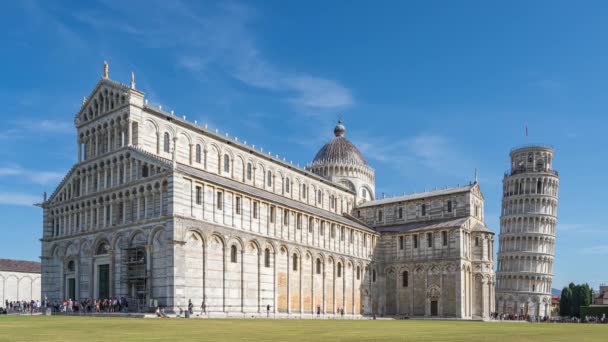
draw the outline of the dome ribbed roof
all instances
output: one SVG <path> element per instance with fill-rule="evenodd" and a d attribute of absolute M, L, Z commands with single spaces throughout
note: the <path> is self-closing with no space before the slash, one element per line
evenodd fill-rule
<path fill-rule="evenodd" d="M 313 165 L 327 163 L 339 163 L 366 166 L 367 162 L 357 147 L 344 137 L 346 129 L 340 120 L 334 130 L 335 137 L 321 148 L 316 155 L 313 161 Z"/>

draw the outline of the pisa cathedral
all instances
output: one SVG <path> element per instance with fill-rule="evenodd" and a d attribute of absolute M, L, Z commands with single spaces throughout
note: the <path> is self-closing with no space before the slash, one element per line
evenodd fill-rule
<path fill-rule="evenodd" d="M 203 301 L 211 317 L 266 316 L 267 305 L 274 317 L 301 317 L 341 315 L 356 317 L 367 315 L 485 319 L 494 311 L 494 235 L 484 222 L 484 199 L 477 181 L 462 186 L 388 198 L 376 198 L 374 173 L 359 150 L 346 137 L 346 128 L 340 123 L 334 128 L 334 136 L 303 169 L 240 140 L 185 120 L 148 104 L 143 92 L 136 89 L 133 75 L 129 86 L 109 79 L 106 65 L 103 76 L 75 116 L 79 159 L 52 194 L 41 203 L 44 210 L 42 245 L 42 297 L 51 300 L 126 297 L 132 310 L 148 311 L 157 304 L 175 312 L 186 308 L 189 299 L 198 308 Z"/>

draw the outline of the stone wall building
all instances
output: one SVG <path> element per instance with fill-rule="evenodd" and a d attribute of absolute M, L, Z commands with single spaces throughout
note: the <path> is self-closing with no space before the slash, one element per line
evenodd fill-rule
<path fill-rule="evenodd" d="M 132 78 L 130 86 L 109 79 L 106 71 L 75 117 L 79 150 L 78 160 L 54 192 L 43 204 L 44 214 L 42 249 L 42 293 L 50 299 L 125 296 L 135 308 L 146 310 L 157 303 L 175 311 L 185 307 L 190 299 L 197 308 L 204 302 L 210 314 L 234 317 L 265 315 L 267 305 L 277 317 L 343 314 L 350 316 L 377 314 L 474 318 L 485 318 L 492 309 L 492 235 L 483 222 L 483 199 L 478 184 L 415 195 L 403 199 L 375 200 L 375 174 L 357 148 L 345 138 L 346 128 L 339 122 L 333 139 L 324 146 L 306 168 L 300 168 L 239 139 L 223 135 L 149 105 Z M 410 271 L 409 291 L 403 290 L 397 272 Z M 388 211 L 401 205 L 403 217 L 393 217 Z M 373 219 L 379 207 L 388 213 L 379 222 Z M 412 249 L 410 239 L 419 236 L 421 247 Z M 406 240 L 403 251 L 393 244 L 401 237 Z M 428 205 L 427 214 L 419 213 L 419 205 Z M 427 247 L 425 238 L 430 233 L 434 242 Z"/>
<path fill-rule="evenodd" d="M 505 175 L 503 182 L 503 192 L 500 234 L 500 248 L 498 256 L 496 300 L 497 304 L 497 311 L 509 314 L 526 315 L 532 317 L 551 316 L 551 289 L 555 249 L 559 177 L 557 171 L 552 168 L 554 150 L 545 146 L 526 146 L 512 150 L 510 154 L 511 168 Z"/>
<path fill-rule="evenodd" d="M 10 302 L 21 301 L 36 301 L 41 299 L 40 295 L 41 291 L 41 283 L 40 264 L 39 262 L 5 259 L 0 259 L 0 307 L 5 307 L 6 301 Z"/>

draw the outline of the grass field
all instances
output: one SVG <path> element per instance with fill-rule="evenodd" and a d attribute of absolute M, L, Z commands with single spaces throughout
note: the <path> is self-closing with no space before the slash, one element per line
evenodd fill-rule
<path fill-rule="evenodd" d="M 562 324 L 493 323 L 448 321 L 419 321 L 363 320 L 359 321 L 343 320 L 237 320 L 219 319 L 215 320 L 189 319 L 155 319 L 43 316 L 0 316 L 0 341 L 137 341 L 148 340 L 165 341 L 170 340 L 193 341 L 283 341 L 287 342 L 306 341 L 488 341 L 496 342 L 501 341 L 517 342 L 522 341 L 608 341 L 608 325 Z"/>

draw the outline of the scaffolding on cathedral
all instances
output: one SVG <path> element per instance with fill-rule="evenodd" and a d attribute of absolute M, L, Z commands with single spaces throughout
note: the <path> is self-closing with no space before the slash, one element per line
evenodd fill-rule
<path fill-rule="evenodd" d="M 132 247 L 125 249 L 123 254 L 122 281 L 125 283 L 127 291 L 127 299 L 129 303 L 129 309 L 139 312 L 144 312 L 147 308 L 147 286 L 148 278 L 146 254 L 145 247 L 140 246 L 138 247 Z"/>

